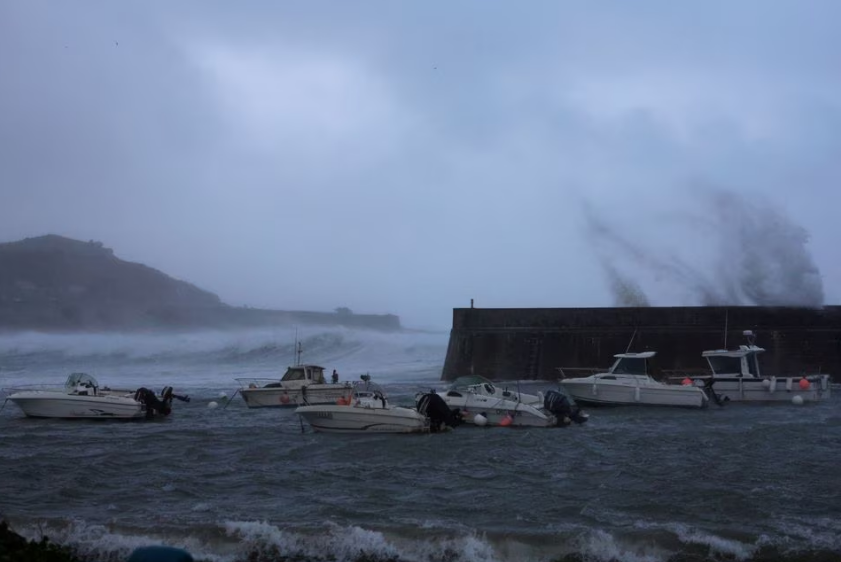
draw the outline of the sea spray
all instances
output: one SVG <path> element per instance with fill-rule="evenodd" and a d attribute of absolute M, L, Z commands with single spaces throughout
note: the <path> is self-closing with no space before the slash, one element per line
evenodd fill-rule
<path fill-rule="evenodd" d="M 589 203 L 584 206 L 585 232 L 605 273 L 616 306 L 646 306 L 651 302 L 639 282 L 619 270 L 617 263 L 629 261 L 638 273 L 652 274 L 659 280 L 688 292 L 690 302 L 680 304 L 698 304 L 708 306 L 744 305 L 821 307 L 825 299 L 820 272 L 808 248 L 809 236 L 807 230 L 796 224 L 781 210 L 767 202 L 749 198 L 725 189 L 695 186 L 693 193 L 698 204 L 693 206 L 693 211 L 678 209 L 671 212 L 670 220 L 656 221 L 658 238 L 664 240 L 682 240 L 692 254 L 689 262 L 676 252 L 650 248 L 624 233 L 630 229 L 626 223 L 609 220 Z M 702 263 L 698 249 L 705 246 L 715 254 L 710 263 Z M 675 221 L 693 229 L 693 234 L 674 229 Z M 692 241 L 691 234 L 701 235 L 702 241 Z M 634 226 L 640 225 L 640 215 L 634 215 Z"/>

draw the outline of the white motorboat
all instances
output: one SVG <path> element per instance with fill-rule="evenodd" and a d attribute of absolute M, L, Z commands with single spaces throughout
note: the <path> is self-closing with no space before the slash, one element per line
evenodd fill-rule
<path fill-rule="evenodd" d="M 712 374 L 699 376 L 685 375 L 679 378 L 683 384 L 712 388 L 717 403 L 732 402 L 816 402 L 829 399 L 831 395 L 831 378 L 829 374 L 796 375 L 784 376 L 768 376 L 761 373 L 758 357 L 765 349 L 755 345 L 755 334 L 749 329 L 742 333 L 747 338 L 748 344 L 731 350 L 723 349 L 702 351 L 702 355 L 707 361 Z"/>
<path fill-rule="evenodd" d="M 294 412 L 299 415 L 317 432 L 352 433 L 421 433 L 440 430 L 446 425 L 452 427 L 459 423 L 453 417 L 448 408 L 431 396 L 425 395 L 418 400 L 418 408 L 409 408 L 390 404 L 385 393 L 379 385 L 372 383 L 367 375 L 363 375 L 362 381 L 352 384 L 346 397 L 342 397 L 334 404 L 300 406 Z"/>
<path fill-rule="evenodd" d="M 456 378 L 446 391 L 436 392 L 454 413 L 462 417 L 466 423 L 495 426 L 515 426 L 550 427 L 569 424 L 573 420 L 579 423 L 586 421 L 587 416 L 578 410 L 574 402 L 554 391 L 558 396 L 544 398 L 543 394 L 531 395 L 497 388 L 492 382 L 483 377 L 473 375 Z"/>
<path fill-rule="evenodd" d="M 324 367 L 312 364 L 301 364 L 302 347 L 300 342 L 296 342 L 296 364 L 287 368 L 285 374 L 279 379 L 255 378 L 235 378 L 240 385 L 238 390 L 249 408 L 280 407 L 290 407 L 323 404 L 335 404 L 338 399 L 346 396 L 351 388 L 350 382 L 339 383 L 337 373 L 334 369 L 331 383 L 327 382 L 324 375 Z"/>
<path fill-rule="evenodd" d="M 23 390 L 10 394 L 7 399 L 17 405 L 27 417 L 50 418 L 132 419 L 169 415 L 173 398 L 189 401 L 189 397 L 175 395 L 171 387 L 165 387 L 159 396 L 152 391 L 142 387 L 134 391 L 101 388 L 95 378 L 85 373 L 72 373 L 68 378 L 63 389 L 47 390 Z"/>
<path fill-rule="evenodd" d="M 456 378 L 451 385 L 448 390 L 469 392 L 499 399 L 513 401 L 538 407 L 542 406 L 544 396 L 541 394 L 530 394 L 512 390 L 505 386 L 501 388 L 488 379 L 484 377 L 476 375 L 468 375 Z"/>
<path fill-rule="evenodd" d="M 597 373 L 583 377 L 560 379 L 560 384 L 578 402 L 597 405 L 625 405 L 670 406 L 700 408 L 708 405 L 708 396 L 701 387 L 676 384 L 668 384 L 655 380 L 648 374 L 647 361 L 657 354 L 653 351 L 637 353 L 625 353 L 613 355 L 617 359 L 607 372 Z M 564 371 L 560 369 L 563 376 Z"/>
<path fill-rule="evenodd" d="M 323 367 L 309 364 L 302 364 L 288 367 L 286 372 L 281 379 L 242 378 L 235 379 L 240 383 L 240 392 L 248 408 L 279 407 L 292 407 L 306 405 L 329 404 L 335 404 L 336 400 L 346 395 L 351 387 L 350 383 L 329 383 L 325 380 Z"/>

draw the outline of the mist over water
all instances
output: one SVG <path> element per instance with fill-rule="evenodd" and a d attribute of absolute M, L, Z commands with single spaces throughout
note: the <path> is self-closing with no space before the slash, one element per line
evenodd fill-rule
<path fill-rule="evenodd" d="M 234 376 L 255 376 L 278 377 L 296 361 L 295 342 L 300 342 L 302 350 L 301 362 L 320 364 L 330 371 L 337 369 L 344 380 L 368 373 L 381 382 L 410 378 L 416 375 L 424 379 L 440 377 L 449 336 L 448 332 L 382 332 L 339 327 L 284 327 L 234 331 L 154 332 L 142 334 L 48 334 L 33 332 L 0 335 L 0 387 L 27 384 L 61 384 L 69 372 L 78 370 L 91 373 L 103 384 L 142 384 L 159 383 L 177 385 L 232 385 Z"/>
<path fill-rule="evenodd" d="M 766 201 L 746 197 L 729 190 L 696 186 L 693 191 L 695 198 L 688 200 L 695 210 L 677 208 L 670 212 L 668 218 L 643 217 L 656 220 L 655 230 L 658 241 L 682 240 L 682 251 L 665 249 L 637 240 L 642 217 L 635 213 L 630 221 L 610 221 L 605 214 L 589 203 L 584 206 L 585 232 L 604 271 L 616 306 L 649 306 L 657 300 L 648 297 L 652 289 L 645 289 L 638 278 L 647 275 L 659 283 L 686 295 L 686 302 L 661 302 L 656 304 L 668 305 L 679 304 L 712 306 L 741 305 L 822 307 L 824 303 L 824 289 L 820 271 L 808 247 L 809 235 L 805 228 L 795 223 L 780 209 Z M 618 263 L 625 264 L 621 271 Z"/>

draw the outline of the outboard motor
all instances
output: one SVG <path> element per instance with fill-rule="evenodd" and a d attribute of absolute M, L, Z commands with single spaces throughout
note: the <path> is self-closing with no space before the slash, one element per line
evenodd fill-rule
<path fill-rule="evenodd" d="M 555 390 L 548 390 L 545 395 L 543 404 L 544 408 L 555 416 L 558 420 L 558 425 L 569 423 L 564 420 L 570 420 L 580 424 L 586 422 L 589 417 L 582 411 L 579 406 L 571 401 L 567 395 Z"/>
<path fill-rule="evenodd" d="M 719 406 L 724 406 L 724 404 L 730 400 L 727 396 L 722 397 L 722 396 L 714 391 L 713 386 L 715 382 L 714 378 L 710 377 L 708 380 L 704 381 L 703 387 L 703 391 L 707 394 L 708 399 L 713 401 Z"/>
<path fill-rule="evenodd" d="M 442 430 L 446 427 L 455 427 L 464 421 L 460 413 L 453 412 L 444 400 L 437 393 L 431 392 L 419 395 L 416 405 L 418 412 L 427 417 L 430 421 L 430 431 L 437 432 Z"/>
<path fill-rule="evenodd" d="M 162 390 L 160 399 L 156 396 L 154 392 L 144 387 L 139 388 L 135 393 L 134 398 L 137 401 L 145 405 L 146 411 L 146 418 L 151 419 L 157 413 L 167 416 L 171 413 L 171 406 L 173 397 L 185 402 L 190 402 L 189 396 L 182 396 L 174 394 L 172 387 L 167 386 Z"/>
<path fill-rule="evenodd" d="M 157 413 L 167 416 L 171 413 L 172 391 L 171 387 L 165 387 L 162 394 L 162 399 L 158 399 L 154 392 L 142 386 L 135 392 L 134 399 L 144 404 L 146 413 L 146 419 L 151 419 Z"/>

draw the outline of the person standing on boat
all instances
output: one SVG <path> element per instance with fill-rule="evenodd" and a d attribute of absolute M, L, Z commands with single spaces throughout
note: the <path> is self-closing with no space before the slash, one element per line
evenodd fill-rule
<path fill-rule="evenodd" d="M 333 384 L 337 384 L 339 380 L 339 376 L 335 368 L 332 373 L 332 382 Z"/>

